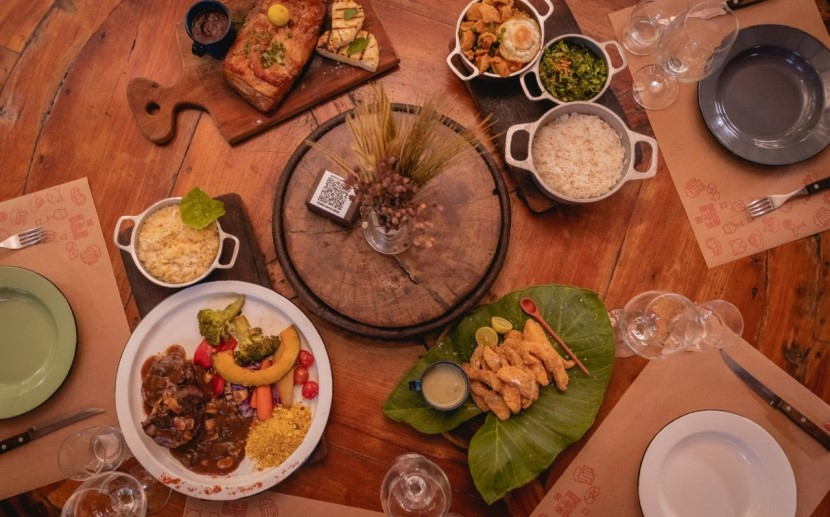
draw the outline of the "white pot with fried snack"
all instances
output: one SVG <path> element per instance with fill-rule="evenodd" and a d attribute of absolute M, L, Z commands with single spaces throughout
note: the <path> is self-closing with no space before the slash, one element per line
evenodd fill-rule
<path fill-rule="evenodd" d="M 545 12 L 541 13 L 530 3 L 524 0 L 500 0 L 490 3 L 485 3 L 480 0 L 473 0 L 461 12 L 456 25 L 455 47 L 447 57 L 447 62 L 451 70 L 463 81 L 468 81 L 478 77 L 494 80 L 515 77 L 532 67 L 541 52 L 545 34 L 544 22 L 552 15 L 554 9 L 550 0 L 544 0 Z"/>

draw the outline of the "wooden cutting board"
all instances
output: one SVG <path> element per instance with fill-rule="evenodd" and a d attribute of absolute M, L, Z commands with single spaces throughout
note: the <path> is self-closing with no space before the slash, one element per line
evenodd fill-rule
<path fill-rule="evenodd" d="M 235 144 L 325 100 L 368 80 L 396 66 L 400 61 L 393 48 L 391 42 L 375 12 L 370 0 L 360 0 L 365 14 L 364 29 L 376 36 L 380 51 L 378 70 L 372 72 L 325 58 L 314 52 L 301 75 L 289 93 L 274 111 L 263 114 L 249 104 L 230 87 L 223 76 L 223 62 L 208 56 L 198 57 L 191 53 L 192 42 L 185 30 L 183 22 L 177 23 L 175 29 L 183 71 L 178 82 L 168 88 L 149 78 L 134 78 L 128 85 L 127 96 L 130 107 L 143 133 L 154 143 L 161 144 L 168 142 L 175 134 L 177 112 L 185 107 L 202 109 L 210 114 L 224 138 L 231 144 Z M 229 0 L 225 2 L 235 20 L 244 17 L 252 4 L 251 0 Z M 324 31 L 329 24 L 328 18 L 324 25 Z"/>

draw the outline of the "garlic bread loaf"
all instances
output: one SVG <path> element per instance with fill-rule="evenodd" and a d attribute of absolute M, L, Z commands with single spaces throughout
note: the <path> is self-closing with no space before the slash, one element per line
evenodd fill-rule
<path fill-rule="evenodd" d="M 288 22 L 279 27 L 268 19 L 268 10 L 275 0 L 257 0 L 248 14 L 236 40 L 225 57 L 224 74 L 227 81 L 242 97 L 260 111 L 267 112 L 275 109 L 289 91 L 314 51 L 326 14 L 326 0 L 279 0 L 288 12 Z"/>

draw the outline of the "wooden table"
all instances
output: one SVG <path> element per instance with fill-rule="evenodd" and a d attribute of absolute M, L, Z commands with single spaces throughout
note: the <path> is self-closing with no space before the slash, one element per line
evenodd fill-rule
<path fill-rule="evenodd" d="M 209 116 L 190 110 L 179 115 L 176 136 L 165 146 L 154 145 L 139 130 L 125 99 L 126 83 L 135 76 L 176 78 L 179 64 L 163 55 L 134 53 L 148 38 L 165 37 L 158 27 L 145 22 L 149 10 L 162 10 L 173 24 L 191 2 L 116 0 L 6 0 L 0 4 L 0 200 L 88 176 L 105 234 L 111 232 L 119 215 L 138 213 L 157 200 L 198 186 L 215 195 L 236 191 L 243 199 L 276 291 L 300 303 L 276 260 L 271 224 L 272 198 L 287 160 L 309 132 L 332 117 L 352 107 L 354 90 L 336 97 L 235 146 L 227 144 Z M 505 177 L 511 190 L 512 222 L 510 246 L 502 271 L 482 301 L 491 301 L 515 289 L 538 283 L 572 284 L 599 292 L 609 306 L 618 306 L 640 291 L 657 288 L 676 291 L 698 300 L 726 298 L 742 310 L 747 325 L 743 337 L 824 400 L 830 402 L 830 295 L 830 251 L 825 232 L 712 269 L 707 269 L 664 163 L 653 180 L 628 184 L 610 201 L 582 208 L 562 207 L 537 216 L 518 197 L 509 174 Z M 321 320 L 314 319 L 329 349 L 336 387 L 331 417 L 325 433 L 329 452 L 324 462 L 301 469 L 278 487 L 282 492 L 380 511 L 378 488 L 391 459 L 405 451 L 424 452 L 445 467 L 453 487 L 453 509 L 466 515 L 528 515 L 590 436 L 590 432 L 556 460 L 549 474 L 488 508 L 478 496 L 467 469 L 465 452 L 438 436 L 424 436 L 383 416 L 379 406 L 403 373 L 422 355 L 432 336 L 401 342 L 379 342 L 350 335 Z M 424 86 L 455 96 L 457 109 L 451 116 L 469 128 L 476 124 L 476 113 L 465 86 L 449 71 L 444 61 L 459 12 L 468 0 L 375 0 L 375 7 L 401 60 L 400 67 L 381 77 L 392 102 L 412 103 L 425 93 Z M 631 4 L 634 0 L 583 0 L 569 4 L 583 31 L 600 40 L 614 38 L 607 14 Z M 73 486 L 58 482 L 0 502 L 0 513 L 12 515 L 58 515 L 49 500 L 60 500 Z M 599 424 L 645 365 L 639 359 L 619 360 L 598 419 Z M 131 327 L 140 319 L 120 255 L 111 243 L 108 250 Z M 628 82 L 622 76 L 613 83 L 632 124 L 645 115 L 629 101 Z M 181 516 L 184 498 L 176 493 L 161 515 Z M 816 515 L 830 515 L 830 497 L 826 497 Z M 827 3 L 816 0 L 828 20 Z"/>

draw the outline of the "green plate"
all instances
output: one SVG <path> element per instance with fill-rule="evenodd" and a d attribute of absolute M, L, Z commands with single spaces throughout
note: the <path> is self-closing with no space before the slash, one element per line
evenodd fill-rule
<path fill-rule="evenodd" d="M 3 335 L 0 339 L 0 418 L 8 418 L 30 411 L 48 399 L 63 383 L 73 363 L 77 342 L 77 329 L 73 313 L 66 299 L 56 286 L 43 276 L 24 268 L 5 266 L 0 266 L 0 327 Z"/>

